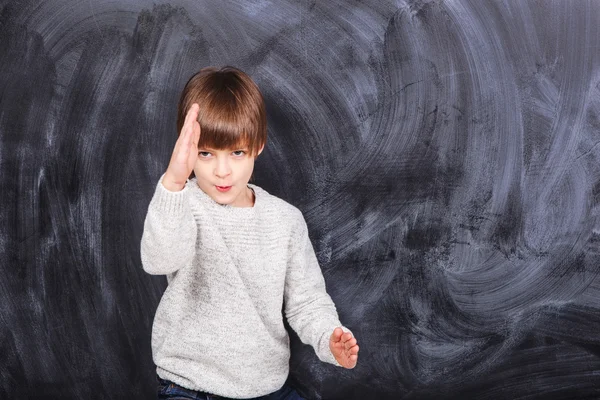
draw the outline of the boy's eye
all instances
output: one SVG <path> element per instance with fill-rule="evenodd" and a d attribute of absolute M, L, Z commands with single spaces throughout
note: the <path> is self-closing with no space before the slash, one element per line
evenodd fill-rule
<path fill-rule="evenodd" d="M 210 156 L 211 154 L 210 152 L 204 151 L 199 151 L 198 153 L 200 157 L 206 158 Z M 242 156 L 247 153 L 243 150 L 238 150 L 231 153 L 235 155 L 236 156 Z"/>

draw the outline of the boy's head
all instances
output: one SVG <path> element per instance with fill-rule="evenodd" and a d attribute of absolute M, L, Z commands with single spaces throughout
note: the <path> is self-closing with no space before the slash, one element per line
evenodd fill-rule
<path fill-rule="evenodd" d="M 177 129 L 180 134 L 188 110 L 194 102 L 199 105 L 198 121 L 201 128 L 201 132 L 198 147 L 199 154 L 193 174 L 196 178 L 201 189 L 219 203 L 246 207 L 253 193 L 246 186 L 252 175 L 255 159 L 263 150 L 267 138 L 266 115 L 263 98 L 257 86 L 248 75 L 236 68 L 227 66 L 222 68 L 208 67 L 201 70 L 190 78 L 182 92 L 178 107 Z M 231 186 L 227 191 L 219 190 L 218 186 Z"/>

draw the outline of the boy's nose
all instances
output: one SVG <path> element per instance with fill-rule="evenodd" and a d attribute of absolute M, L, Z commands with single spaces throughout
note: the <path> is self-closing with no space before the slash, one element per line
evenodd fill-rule
<path fill-rule="evenodd" d="M 220 177 L 218 178 L 223 178 L 227 176 L 231 173 L 231 170 L 227 162 L 219 162 L 215 170 L 215 176 Z"/>

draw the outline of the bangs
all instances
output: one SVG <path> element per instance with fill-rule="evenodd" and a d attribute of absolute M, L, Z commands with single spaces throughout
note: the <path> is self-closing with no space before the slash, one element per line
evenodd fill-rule
<path fill-rule="evenodd" d="M 230 93 L 219 93 L 214 99 L 200 103 L 199 118 L 201 133 L 198 148 L 209 148 L 221 150 L 249 148 L 257 133 L 255 127 L 257 125 L 243 108 L 236 98 Z"/>

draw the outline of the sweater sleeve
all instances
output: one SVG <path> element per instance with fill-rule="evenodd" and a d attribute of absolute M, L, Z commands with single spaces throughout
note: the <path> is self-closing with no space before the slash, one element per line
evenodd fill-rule
<path fill-rule="evenodd" d="M 298 335 L 301 341 L 306 344 L 310 344 L 314 349 L 316 354 L 321 361 L 340 366 L 334 357 L 329 347 L 330 337 L 336 327 L 341 327 L 344 332 L 351 331 L 341 325 L 335 305 L 326 291 L 325 281 L 308 234 L 307 224 L 300 212 L 300 217 L 292 235 L 292 248 L 291 257 L 288 261 L 284 291 L 285 315 L 290 325 Z"/>
<path fill-rule="evenodd" d="M 140 249 L 142 265 L 144 270 L 150 274 L 157 275 L 164 275 L 173 273 L 191 262 L 194 256 L 197 233 L 197 228 L 189 203 L 189 190 L 187 186 L 179 192 L 171 192 L 162 185 L 163 174 L 158 183 L 155 192 L 149 206 L 145 220 Z"/>

